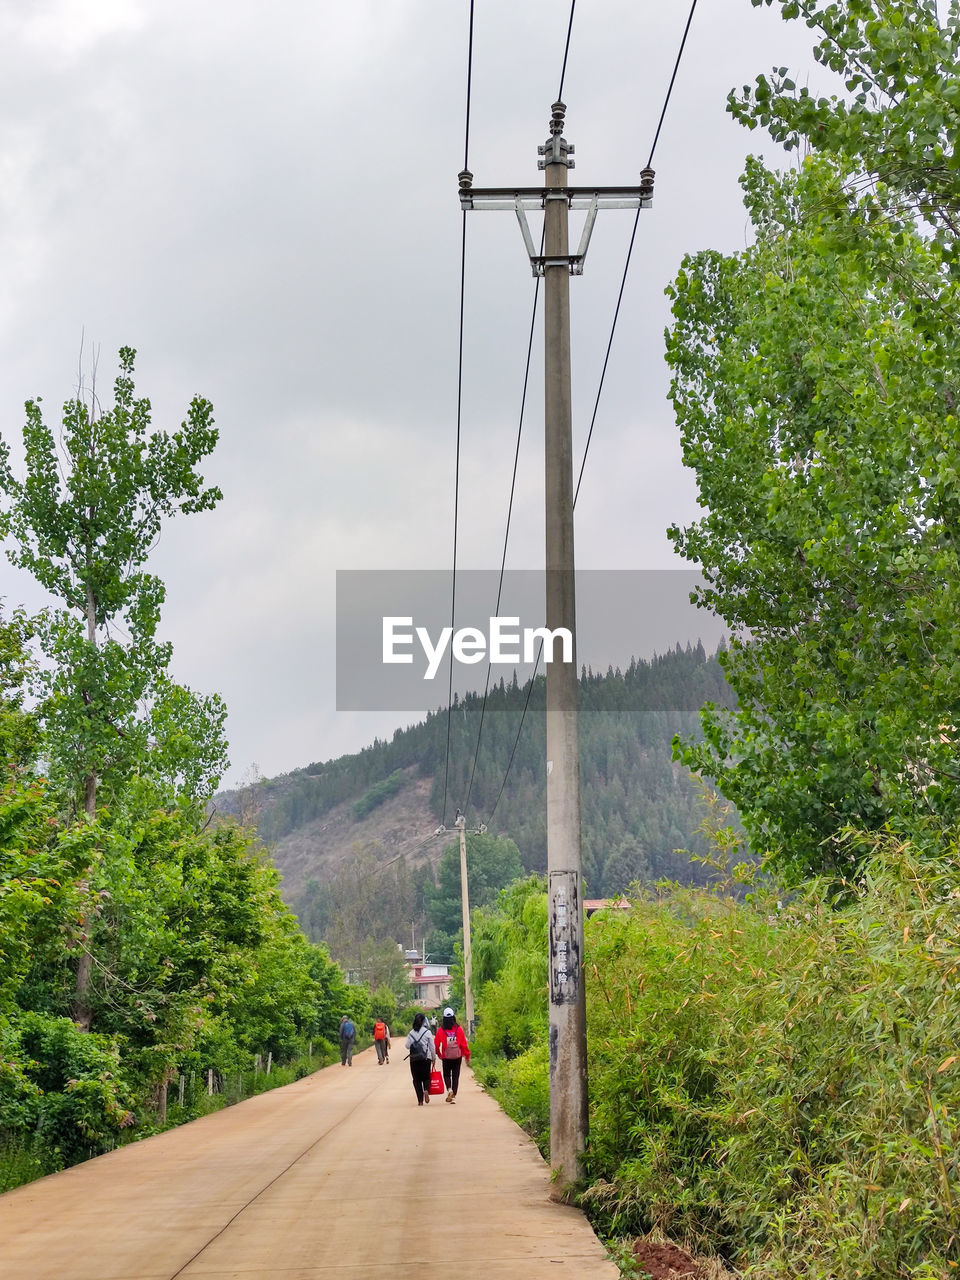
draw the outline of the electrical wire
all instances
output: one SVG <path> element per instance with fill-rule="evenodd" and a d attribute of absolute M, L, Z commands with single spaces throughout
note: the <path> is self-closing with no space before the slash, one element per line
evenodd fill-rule
<path fill-rule="evenodd" d="M 572 0 L 565 45 L 557 101 L 562 100 L 565 77 L 569 52 L 575 10 L 576 4 L 576 0 Z"/>
<path fill-rule="evenodd" d="M 637 208 L 607 346 L 574 496 L 573 503 L 575 509 L 594 428 L 632 256 L 641 209 Z M 655 133 L 646 167 L 651 169 L 654 156 L 674 87 L 698 0 L 692 1 Z M 496 801 L 487 821 L 489 825 L 500 802 L 515 756 L 543 650 L 542 640 L 530 681 L 517 733 Z M 571 8 L 570 28 L 572 28 L 573 12 Z M 566 67 L 566 51 L 564 57 L 564 74 Z M 568 28 L 568 46 L 570 33 Z"/>
<path fill-rule="evenodd" d="M 654 155 L 671 97 L 697 3 L 697 0 L 692 0 L 691 6 L 680 44 L 677 56 L 654 137 L 646 168 L 652 167 Z"/>
<path fill-rule="evenodd" d="M 534 665 L 534 669 L 527 687 L 527 693 L 518 728 L 505 773 L 495 802 L 488 818 L 487 825 L 491 823 L 503 793 L 513 762 L 519 742 L 536 677 L 543 651 L 544 640 L 542 637 Z"/>
<path fill-rule="evenodd" d="M 531 363 L 536 317 L 539 300 L 540 276 L 536 278 L 527 350 L 509 500 L 494 617 L 499 615 L 515 491 L 521 440 Z M 464 814 L 468 813 L 478 760 L 493 663 L 488 662 L 475 751 L 467 794 L 463 809 Z M 544 249 L 541 242 L 541 256 Z"/>
<path fill-rule="evenodd" d="M 536 315 L 539 299 L 540 275 L 535 280 L 534 299 L 527 350 L 519 419 L 503 548 L 494 616 L 499 615 L 516 482 L 520 446 L 530 371 Z M 469 811 L 479 754 L 489 690 L 492 663 L 488 662 L 475 749 L 466 799 L 463 808 L 464 815 Z M 564 49 L 557 100 L 562 100 L 563 90 L 570 48 L 576 1 L 571 0 L 571 4 Z M 544 232 L 541 236 L 540 256 L 543 256 Z"/>
<path fill-rule="evenodd" d="M 636 212 L 617 299 L 591 419 L 580 467 L 574 498 L 574 508 L 580 489 L 586 461 L 592 439 L 609 360 L 630 266 L 641 212 L 639 207 Z M 655 133 L 646 167 L 651 168 L 657 145 L 670 101 L 698 0 L 692 1 Z"/>
<path fill-rule="evenodd" d="M 454 515 L 451 593 L 451 632 L 455 626 L 460 457 L 463 389 L 464 318 L 465 302 L 466 252 L 466 209 L 462 214 L 458 351 L 458 375 L 456 428 Z M 471 0 L 469 14 L 464 144 L 464 171 L 468 166 L 471 104 L 474 18 L 474 0 Z M 441 824 L 445 824 L 449 776 L 451 723 L 453 695 L 453 651 L 451 645 L 447 716 L 443 798 Z"/>

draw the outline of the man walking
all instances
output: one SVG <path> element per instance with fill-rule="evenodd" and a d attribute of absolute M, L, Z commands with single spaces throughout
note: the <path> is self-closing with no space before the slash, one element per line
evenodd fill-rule
<path fill-rule="evenodd" d="M 339 1032 L 341 1056 L 341 1065 L 352 1066 L 352 1060 L 356 1037 L 355 1023 L 346 1015 L 341 1018 Z"/>

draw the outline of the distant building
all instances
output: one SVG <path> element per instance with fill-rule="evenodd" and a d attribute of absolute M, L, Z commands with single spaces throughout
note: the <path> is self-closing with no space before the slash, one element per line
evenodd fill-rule
<path fill-rule="evenodd" d="M 422 959 L 417 951 L 408 949 L 405 953 L 405 962 L 412 987 L 412 1002 L 425 1009 L 437 1009 L 449 1003 L 451 984 L 449 966 L 445 965 L 429 963 Z"/>
<path fill-rule="evenodd" d="M 603 910 L 615 910 L 622 911 L 630 909 L 630 902 L 622 896 L 615 899 L 585 899 L 583 903 L 584 914 L 588 918 L 597 912 Z"/>

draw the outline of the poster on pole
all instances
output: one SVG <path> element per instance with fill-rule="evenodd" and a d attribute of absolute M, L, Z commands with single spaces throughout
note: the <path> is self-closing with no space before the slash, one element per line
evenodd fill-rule
<path fill-rule="evenodd" d="M 574 1004 L 578 1001 L 581 976 L 581 951 L 582 939 L 581 910 L 579 898 L 579 875 L 573 871 L 551 871 L 548 875 L 549 909 L 549 948 L 550 1000 L 553 1005 Z"/>

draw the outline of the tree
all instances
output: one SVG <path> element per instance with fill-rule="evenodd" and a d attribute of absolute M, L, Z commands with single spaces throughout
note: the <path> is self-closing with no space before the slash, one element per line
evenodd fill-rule
<path fill-rule="evenodd" d="M 758 76 L 755 86 L 729 96 L 730 110 L 751 129 L 760 124 L 789 149 L 804 142 L 816 151 L 832 155 L 870 182 L 869 210 L 911 224 L 919 217 L 932 225 L 946 258 L 956 267 L 960 208 L 960 160 L 956 148 L 960 111 L 960 4 L 955 0 L 899 0 L 895 6 L 883 0 L 777 0 L 785 19 L 801 18 L 822 36 L 813 53 L 820 64 L 842 76 L 848 96 L 814 97 L 805 86 L 798 89 L 783 67 L 770 76 Z M 756 7 L 774 0 L 751 0 Z"/>
<path fill-rule="evenodd" d="M 466 837 L 468 881 L 471 907 L 483 906 L 493 901 L 500 890 L 525 873 L 519 850 L 513 840 L 486 834 L 467 833 Z M 459 841 L 446 846 L 439 863 L 436 886 L 425 885 L 425 898 L 428 920 L 437 934 L 455 937 L 462 928 L 461 886 Z M 440 947 L 433 945 L 433 934 L 427 948 L 440 954 Z"/>
<path fill-rule="evenodd" d="M 777 178 L 752 161 L 742 183 L 758 241 L 744 252 L 725 257 L 712 251 L 687 258 L 672 288 L 674 324 L 668 336 L 668 359 L 685 463 L 696 471 L 704 517 L 670 534 L 683 556 L 701 565 L 707 582 L 697 601 L 724 616 L 734 636 L 723 666 L 739 700 L 733 713 L 708 705 L 702 715 L 705 742 L 677 742 L 678 758 L 709 776 L 738 807 L 755 848 L 775 851 L 784 867 L 796 872 L 849 865 L 849 850 L 833 839 L 844 824 L 919 832 L 925 824 L 955 822 L 960 815 L 957 735 L 960 728 L 960 645 L 955 624 L 960 597 L 956 542 L 960 531 L 960 457 L 956 413 L 960 368 L 954 341 L 959 298 L 934 245 L 913 230 L 873 216 L 872 200 L 851 192 L 848 171 L 826 158 L 808 159 L 797 173 Z M 928 295 L 950 323 L 919 324 L 913 300 Z"/>
<path fill-rule="evenodd" d="M 49 663 L 36 673 L 51 776 L 92 819 L 96 811 L 98 785 L 117 786 L 134 771 L 152 768 L 157 777 L 201 799 L 212 792 L 226 763 L 221 731 L 225 712 L 218 698 L 198 698 L 169 680 L 170 646 L 156 639 L 165 586 L 144 568 L 166 517 L 211 509 L 222 496 L 216 487 L 205 488 L 195 465 L 213 449 L 218 436 L 208 401 L 196 396 L 181 427 L 172 434 L 151 430 L 151 402 L 134 397 L 134 351 L 122 348 L 112 408 L 102 412 L 94 385 L 88 405 L 80 396 L 66 403 L 57 436 L 43 421 L 40 398 L 28 401 L 23 436 L 26 478 L 18 481 L 10 468 L 8 446 L 0 440 L 0 491 L 8 502 L 0 518 L 0 532 L 12 539 L 11 562 L 26 570 L 62 604 L 41 617 L 39 635 Z"/>
<path fill-rule="evenodd" d="M 133 775 L 150 775 L 168 799 L 200 801 L 212 792 L 227 761 L 222 729 L 226 711 L 218 697 L 199 697 L 172 682 L 167 674 L 172 649 L 156 637 L 164 584 L 144 567 L 165 518 L 212 508 L 221 496 L 219 488 L 205 488 L 195 466 L 217 443 L 210 403 L 196 396 L 181 427 L 172 434 L 151 430 L 151 403 L 134 395 L 134 351 L 122 348 L 112 408 L 102 412 L 94 384 L 87 404 L 80 395 L 65 405 L 57 437 L 44 423 L 39 399 L 28 401 L 23 436 L 26 478 L 18 481 L 10 468 L 8 446 L 0 440 L 0 491 L 8 502 L 0 517 L 0 532 L 13 539 L 10 561 L 26 570 L 62 604 L 43 614 L 36 628 L 48 662 L 36 669 L 35 686 L 40 695 L 38 711 L 51 776 L 71 804 L 92 822 L 96 819 L 98 787 L 114 797 Z M 82 1030 L 90 1027 L 89 993 L 93 959 L 83 918 L 80 929 L 74 1017 Z M 127 640 L 117 638 L 118 626 L 126 632 Z"/>

